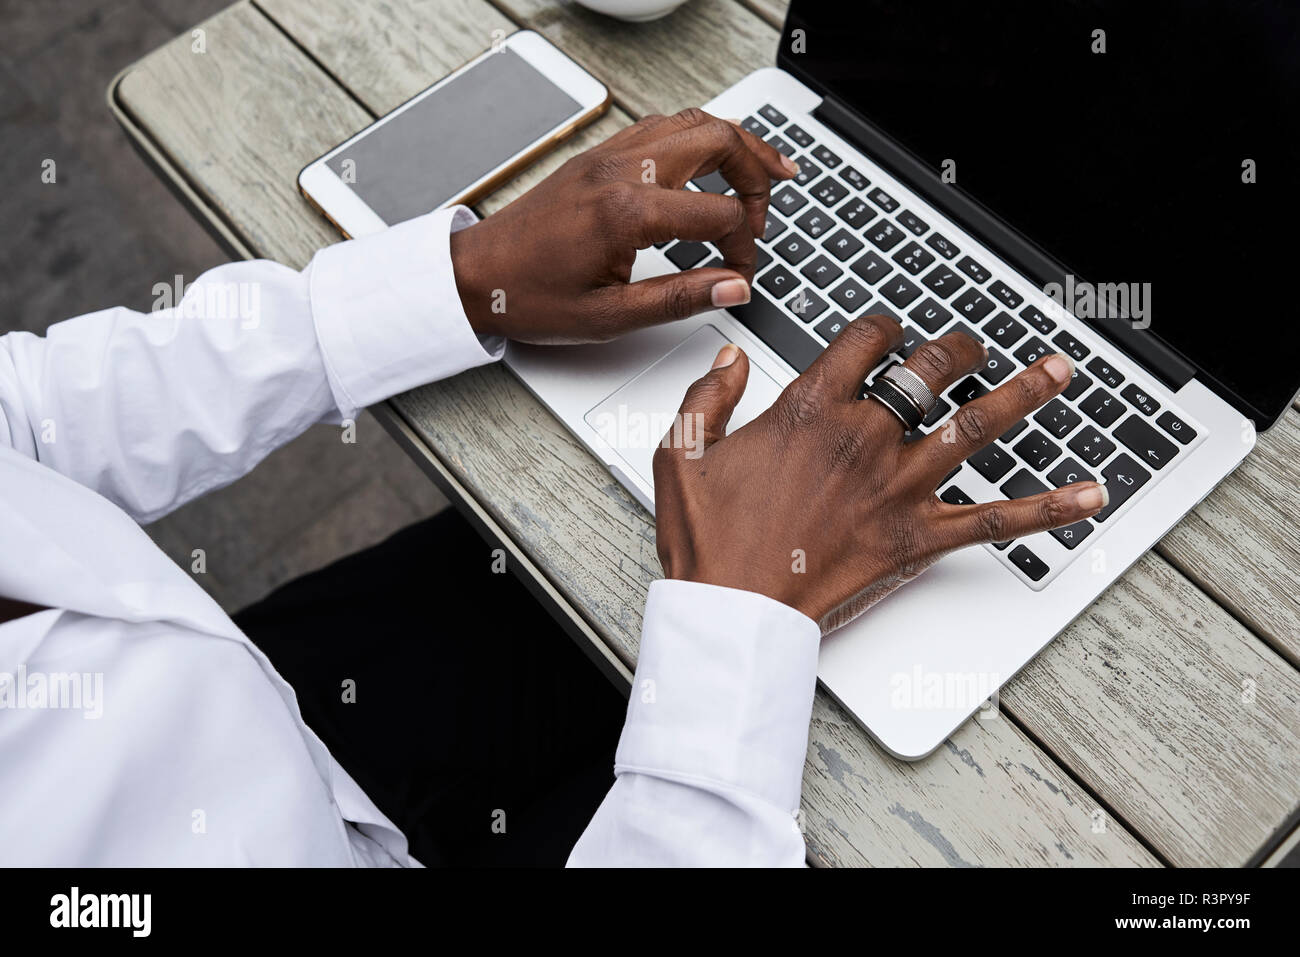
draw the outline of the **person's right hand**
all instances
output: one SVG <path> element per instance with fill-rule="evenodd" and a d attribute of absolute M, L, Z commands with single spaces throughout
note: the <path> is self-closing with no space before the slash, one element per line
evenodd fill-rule
<path fill-rule="evenodd" d="M 696 442 L 679 441 L 682 418 L 654 456 L 657 546 L 665 576 L 759 592 L 793 607 L 819 623 L 824 632 L 844 624 L 953 549 L 979 543 L 1004 541 L 1080 521 L 1100 511 L 1109 500 L 1104 487 L 1094 482 L 1079 483 L 1021 499 L 964 506 L 946 504 L 934 494 L 951 469 L 1062 391 L 1070 380 L 1074 365 L 1063 354 L 1045 357 L 992 392 L 961 407 L 944 425 L 917 441 L 905 444 L 901 421 L 875 399 L 858 399 L 865 376 L 902 342 L 901 326 L 886 316 L 866 316 L 851 323 L 767 411 L 728 437 L 725 428 L 748 380 L 748 359 L 733 345 L 725 346 L 711 370 L 687 391 L 680 414 L 694 418 Z M 905 363 L 936 395 L 985 361 L 985 348 L 965 333 L 954 332 L 919 347 Z"/>

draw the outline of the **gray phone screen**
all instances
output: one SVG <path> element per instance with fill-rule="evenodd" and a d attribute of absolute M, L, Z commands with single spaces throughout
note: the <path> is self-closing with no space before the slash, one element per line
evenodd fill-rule
<path fill-rule="evenodd" d="M 387 224 L 400 222 L 439 207 L 580 110 L 580 104 L 507 46 L 400 114 L 325 162 Z"/>

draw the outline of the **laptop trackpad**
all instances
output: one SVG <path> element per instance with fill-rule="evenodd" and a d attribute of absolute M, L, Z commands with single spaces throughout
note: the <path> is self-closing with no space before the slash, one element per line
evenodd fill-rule
<path fill-rule="evenodd" d="M 706 323 L 661 358 L 587 413 L 584 418 L 645 482 L 653 485 L 652 466 L 653 452 L 671 427 L 686 391 L 693 382 L 708 372 L 719 350 L 730 341 L 712 325 Z M 775 401 L 782 390 L 766 373 L 751 363 L 746 390 L 729 422 L 728 432 L 734 431 L 755 418 Z M 688 430 L 687 439 L 694 441 L 694 434 Z"/>

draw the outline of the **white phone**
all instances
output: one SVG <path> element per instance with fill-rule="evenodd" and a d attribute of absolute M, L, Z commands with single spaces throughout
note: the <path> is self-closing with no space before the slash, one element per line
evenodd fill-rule
<path fill-rule="evenodd" d="M 476 201 L 607 109 L 611 100 L 607 87 L 534 31 L 519 31 L 422 92 L 304 168 L 298 176 L 299 191 L 348 237 L 360 237 L 437 208 Z"/>

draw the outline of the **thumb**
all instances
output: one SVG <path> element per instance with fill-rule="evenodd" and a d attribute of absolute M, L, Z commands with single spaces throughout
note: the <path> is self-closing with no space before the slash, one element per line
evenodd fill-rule
<path fill-rule="evenodd" d="M 739 273 L 725 268 L 709 267 L 692 269 L 677 273 L 644 279 L 622 286 L 620 290 L 619 314 L 633 329 L 684 318 L 712 309 L 737 306 L 750 301 L 750 286 Z"/>
<path fill-rule="evenodd" d="M 672 430 L 672 448 L 684 450 L 688 457 L 698 457 L 707 448 L 725 436 L 728 422 L 746 387 L 749 368 L 747 356 L 734 344 L 728 343 L 719 351 L 709 372 L 692 384 L 687 391 Z"/>

